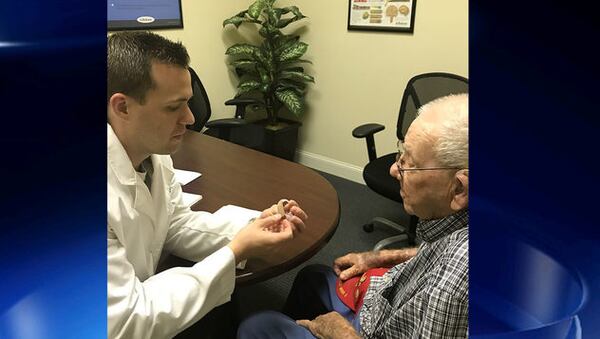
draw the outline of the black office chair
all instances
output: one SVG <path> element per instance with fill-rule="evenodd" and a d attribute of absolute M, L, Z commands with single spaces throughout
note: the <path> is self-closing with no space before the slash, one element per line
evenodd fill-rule
<path fill-rule="evenodd" d="M 468 79 L 454 74 L 436 72 L 422 74 L 415 76 L 409 80 L 404 91 L 397 122 L 396 133 L 398 139 L 403 140 L 409 126 L 416 117 L 418 109 L 423 105 L 435 99 L 451 94 L 468 93 Z M 385 129 L 383 125 L 375 123 L 368 123 L 355 128 L 351 134 L 356 138 L 366 138 L 367 149 L 369 158 L 369 162 L 363 170 L 363 177 L 368 187 L 377 193 L 402 204 L 402 199 L 399 193 L 400 187 L 398 181 L 389 175 L 389 168 L 395 162 L 396 152 L 377 157 L 374 139 L 374 134 Z M 363 227 L 366 232 L 372 232 L 375 225 L 383 225 L 397 230 L 400 234 L 379 241 L 375 246 L 374 250 L 379 250 L 397 242 L 406 241 L 410 244 L 414 244 L 415 240 L 416 226 L 419 219 L 415 216 L 410 216 L 408 228 L 384 218 L 376 217 Z"/>
<path fill-rule="evenodd" d="M 259 103 L 256 99 L 244 98 L 234 98 L 226 101 L 224 105 L 236 106 L 235 118 L 219 119 L 208 121 L 211 115 L 211 108 L 209 99 L 206 91 L 200 79 L 194 70 L 190 66 L 188 68 L 191 75 L 193 95 L 188 104 L 195 118 L 195 124 L 186 126 L 190 129 L 198 132 L 202 132 L 203 128 L 206 127 L 205 134 L 217 137 L 225 140 L 232 141 L 232 130 L 249 125 L 244 118 L 247 105 Z"/>

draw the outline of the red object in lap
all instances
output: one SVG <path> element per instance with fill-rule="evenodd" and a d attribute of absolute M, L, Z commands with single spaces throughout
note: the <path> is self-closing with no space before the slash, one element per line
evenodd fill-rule
<path fill-rule="evenodd" d="M 353 311 L 357 312 L 363 304 L 363 299 L 369 286 L 371 276 L 383 276 L 390 268 L 375 268 L 367 271 L 361 275 L 353 277 L 345 281 L 341 281 L 338 277 L 336 284 L 336 292 L 341 301 Z"/>

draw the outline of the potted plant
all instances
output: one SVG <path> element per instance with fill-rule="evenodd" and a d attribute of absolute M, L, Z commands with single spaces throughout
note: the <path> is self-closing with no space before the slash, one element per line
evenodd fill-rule
<path fill-rule="evenodd" d="M 245 95 L 259 97 L 255 106 L 263 108 L 266 113 L 266 119 L 261 122 L 265 131 L 265 144 L 261 150 L 292 160 L 295 152 L 299 122 L 282 119 L 280 115 L 285 108 L 296 117 L 301 116 L 305 109 L 304 99 L 307 82 L 314 82 L 314 78 L 305 72 L 301 64 L 312 62 L 300 58 L 307 52 L 308 45 L 300 40 L 299 35 L 285 34 L 282 30 L 292 23 L 306 18 L 296 6 L 292 6 L 280 8 L 274 6 L 275 0 L 257 0 L 245 10 L 223 21 L 223 27 L 233 25 L 237 28 L 243 24 L 251 24 L 256 26 L 260 39 L 260 44 L 242 43 L 234 44 L 227 49 L 226 53 L 230 58 L 230 64 L 239 78 L 237 97 Z M 276 151 L 285 147 L 285 151 Z"/>

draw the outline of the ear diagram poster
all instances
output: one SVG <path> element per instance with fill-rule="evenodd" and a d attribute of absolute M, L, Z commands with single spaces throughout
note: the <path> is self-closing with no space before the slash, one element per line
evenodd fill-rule
<path fill-rule="evenodd" d="M 416 6 L 416 0 L 349 0 L 349 8 L 348 29 L 353 30 L 382 30 L 406 32 L 412 32 L 414 27 L 414 14 Z"/>

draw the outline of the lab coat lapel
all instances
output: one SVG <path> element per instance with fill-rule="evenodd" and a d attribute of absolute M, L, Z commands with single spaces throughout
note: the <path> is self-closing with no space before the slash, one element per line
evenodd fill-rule
<path fill-rule="evenodd" d="M 136 177 L 135 192 L 134 205 L 134 209 L 138 212 L 146 215 L 152 220 L 154 228 L 156 228 L 155 225 L 156 218 L 155 211 L 154 200 L 145 184 L 138 175 Z"/>
<path fill-rule="evenodd" d="M 174 172 L 172 171 L 166 166 L 161 165 L 161 161 L 158 155 L 152 155 L 152 160 L 154 167 L 154 172 L 152 180 L 152 196 L 155 203 L 156 218 L 157 223 L 163 224 L 167 224 L 169 216 L 173 208 L 171 205 L 171 196 L 173 188 L 172 185 L 174 176 Z"/>
<path fill-rule="evenodd" d="M 118 139 L 111 126 L 107 124 L 108 152 L 108 163 L 117 179 L 122 185 L 135 186 L 135 194 L 133 198 L 133 209 L 139 213 L 146 214 L 154 223 L 155 217 L 152 204 L 152 198 L 146 186 L 139 176 L 137 175 L 129 158 L 124 148 Z"/>
<path fill-rule="evenodd" d="M 162 166 L 158 155 L 151 156 L 153 167 L 152 181 L 151 188 L 151 194 L 147 187 L 140 177 L 136 177 L 136 193 L 134 207 L 139 213 L 143 213 L 150 217 L 154 225 L 155 231 L 157 225 L 168 224 L 168 215 L 172 208 L 170 208 L 170 195 L 173 189 L 171 185 L 174 175 L 174 173 L 164 166 Z"/>

